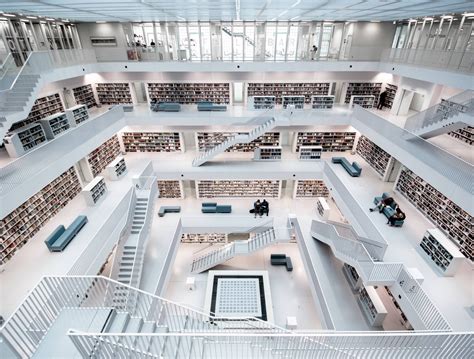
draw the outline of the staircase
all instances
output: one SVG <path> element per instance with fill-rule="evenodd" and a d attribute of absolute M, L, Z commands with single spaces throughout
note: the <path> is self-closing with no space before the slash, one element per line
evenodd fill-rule
<path fill-rule="evenodd" d="M 247 255 L 267 246 L 280 242 L 289 242 L 291 238 L 288 228 L 277 229 L 271 228 L 253 236 L 247 240 L 241 241 L 235 241 L 203 255 L 194 258 L 191 267 L 191 272 L 196 273 L 200 273 L 225 262 L 237 255 Z"/>
<path fill-rule="evenodd" d="M 246 134 L 239 134 L 232 136 L 228 138 L 218 145 L 206 151 L 199 154 L 199 156 L 194 159 L 192 165 L 195 167 L 201 166 L 201 165 L 210 160 L 219 154 L 224 152 L 231 147 L 237 144 L 245 143 L 249 143 L 254 140 L 261 136 L 265 133 L 273 129 L 276 125 L 276 121 L 273 117 L 267 119 L 264 123 L 260 125 L 255 128 L 250 132 Z"/>

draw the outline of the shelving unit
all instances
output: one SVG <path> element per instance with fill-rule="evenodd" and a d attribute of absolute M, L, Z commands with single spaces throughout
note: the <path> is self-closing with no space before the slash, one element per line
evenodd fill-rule
<path fill-rule="evenodd" d="M 299 132 L 296 134 L 296 138 L 293 145 L 293 152 L 299 152 L 301 146 L 321 146 L 323 152 L 337 152 L 352 151 L 355 142 L 356 132 Z"/>
<path fill-rule="evenodd" d="M 159 102 L 175 102 L 183 104 L 196 104 L 202 101 L 209 101 L 218 104 L 230 104 L 230 88 L 229 83 L 148 83 L 148 92 L 149 100 L 155 99 Z"/>
<path fill-rule="evenodd" d="M 317 211 L 319 215 L 320 215 L 322 219 L 327 220 L 329 219 L 330 212 L 330 208 L 325 198 L 323 197 L 317 197 L 316 206 Z"/>
<path fill-rule="evenodd" d="M 387 108 L 391 109 L 393 105 L 394 100 L 396 95 L 397 89 L 398 91 L 398 86 L 388 83 L 387 82 L 385 90 L 387 91 L 386 103 L 385 101 L 385 103 Z"/>
<path fill-rule="evenodd" d="M 122 139 L 126 152 L 174 152 L 183 151 L 182 142 L 182 135 L 177 132 L 124 132 L 122 135 Z"/>
<path fill-rule="evenodd" d="M 118 180 L 125 175 L 127 171 L 127 167 L 125 161 L 125 160 L 122 156 L 118 156 L 115 160 L 113 160 L 110 164 L 106 166 L 106 170 L 107 176 L 110 180 L 114 181 Z"/>
<path fill-rule="evenodd" d="M 284 109 L 288 108 L 288 105 L 294 105 L 295 110 L 296 109 L 304 109 L 305 101 L 305 96 L 282 96 L 282 104 Z"/>
<path fill-rule="evenodd" d="M 274 96 L 253 96 L 249 98 L 248 102 L 250 110 L 251 109 L 258 109 L 256 110 L 265 109 L 271 109 L 275 107 L 276 103 L 276 97 Z"/>
<path fill-rule="evenodd" d="M 65 113 L 66 113 L 67 116 L 71 126 L 76 126 L 81 123 L 86 121 L 90 118 L 89 117 L 88 109 L 86 105 L 82 104 L 83 105 L 77 105 L 71 108 L 67 109 Z"/>
<path fill-rule="evenodd" d="M 15 253 L 19 249 L 30 239 L 54 216 L 64 207 L 82 190 L 77 176 L 75 170 L 71 167 L 38 192 L 23 203 L 0 221 L 0 243 L 1 255 L 0 264 L 6 263 Z"/>
<path fill-rule="evenodd" d="M 441 229 L 445 233 L 448 238 L 456 244 L 463 255 L 472 261 L 474 260 L 474 245 L 472 235 L 472 229 L 473 217 L 447 198 L 419 176 L 404 166 L 401 171 L 395 188 L 404 196 L 419 210 L 423 213 Z"/>
<path fill-rule="evenodd" d="M 104 197 L 107 191 L 107 187 L 105 183 L 104 177 L 97 176 L 87 185 L 83 188 L 82 193 L 88 206 L 94 206 L 98 203 L 100 199 Z"/>
<path fill-rule="evenodd" d="M 312 96 L 311 105 L 312 103 L 312 109 L 332 109 L 334 105 L 335 100 L 335 96 L 329 95 L 319 95 L 315 96 Z"/>
<path fill-rule="evenodd" d="M 38 122 L 40 120 L 49 116 L 57 113 L 64 112 L 64 109 L 59 93 L 54 94 L 39 98 L 36 100 L 28 116 L 25 120 L 17 122 L 12 125 L 11 130 L 17 129 L 25 126 L 29 124 Z"/>
<path fill-rule="evenodd" d="M 420 246 L 427 255 L 427 258 L 431 260 L 440 270 L 444 276 L 454 276 L 461 264 L 465 259 L 463 255 L 455 245 L 438 229 L 428 229 L 425 233 L 420 244 Z"/>
<path fill-rule="evenodd" d="M 42 143 L 47 141 L 45 133 L 40 123 L 34 123 L 21 128 L 16 129 L 8 132 L 4 139 L 5 147 L 10 157 L 19 157 L 36 147 Z"/>
<path fill-rule="evenodd" d="M 248 83 L 247 94 L 248 97 L 263 96 L 276 96 L 276 104 L 281 105 L 283 102 L 283 96 L 304 96 L 304 101 L 307 105 L 311 103 L 311 97 L 315 95 L 327 95 L 330 93 L 331 83 Z"/>
<path fill-rule="evenodd" d="M 92 171 L 93 176 L 97 176 L 101 172 L 120 154 L 120 146 L 119 141 L 117 135 L 115 135 L 98 147 L 87 156 L 87 159 Z"/>
<path fill-rule="evenodd" d="M 346 263 L 344 263 L 343 268 L 343 272 L 350 285 L 352 290 L 358 292 L 359 290 L 363 285 L 362 280 L 358 274 L 355 268 Z"/>
<path fill-rule="evenodd" d="M 474 127 L 468 126 L 468 127 L 455 131 L 449 132 L 449 135 L 472 146 L 474 143 Z"/>
<path fill-rule="evenodd" d="M 87 108 L 96 107 L 97 103 L 95 98 L 93 89 L 91 84 L 87 84 L 89 85 L 84 85 L 79 87 L 73 88 L 73 92 L 76 103 L 79 105 L 83 104 L 87 106 Z"/>
<path fill-rule="evenodd" d="M 198 198 L 231 198 L 256 197 L 279 198 L 281 194 L 281 180 L 202 180 L 200 181 L 196 181 L 196 192 Z"/>
<path fill-rule="evenodd" d="M 258 147 L 264 146 L 271 147 L 275 147 L 280 145 L 280 132 L 268 132 L 249 143 L 244 143 L 235 145 L 226 150 L 226 152 L 253 152 Z M 220 132 L 196 132 L 196 146 L 199 150 L 201 152 L 208 150 L 220 144 L 230 137 L 242 133 Z"/>
<path fill-rule="evenodd" d="M 41 124 L 45 133 L 46 138 L 49 140 L 53 139 L 62 133 L 70 129 L 70 123 L 68 117 L 65 113 L 59 113 L 49 116 L 46 118 L 39 121 Z"/>
<path fill-rule="evenodd" d="M 385 287 L 384 287 L 387 293 L 390 297 L 393 304 L 400 317 L 400 321 L 407 330 L 413 330 L 413 328 L 411 324 L 408 320 L 405 314 L 400 307 L 398 303 L 394 297 L 390 290 L 386 285 Z"/>
<path fill-rule="evenodd" d="M 111 105 L 118 104 L 132 104 L 132 100 L 129 83 L 100 83 L 96 85 L 96 90 L 99 100 L 101 104 Z"/>
<path fill-rule="evenodd" d="M 352 96 L 374 96 L 374 101 L 373 106 L 377 106 L 377 100 L 379 97 L 381 91 L 382 83 L 360 82 L 361 83 L 351 82 L 346 85 L 345 99 L 345 103 L 347 104 L 351 103 Z"/>
<path fill-rule="evenodd" d="M 298 159 L 302 161 L 317 161 L 321 159 L 322 152 L 323 150 L 322 146 L 310 146 L 302 145 L 304 146 L 300 146 L 299 151 Z"/>
<path fill-rule="evenodd" d="M 375 169 L 375 171 L 383 177 L 388 167 L 391 156 L 381 148 L 364 136 L 361 136 L 357 142 L 356 151 L 361 157 L 365 159 L 370 166 Z"/>
<path fill-rule="evenodd" d="M 308 198 L 325 197 L 329 197 L 329 191 L 322 180 L 297 180 L 294 187 L 293 194 L 293 198 Z"/>
<path fill-rule="evenodd" d="M 158 180 L 157 183 L 159 194 L 159 198 L 176 198 L 183 199 L 184 197 L 184 192 L 183 185 L 182 181 L 176 180 Z"/>
<path fill-rule="evenodd" d="M 228 241 L 228 235 L 225 233 L 205 233 L 201 234 L 183 233 L 181 239 L 181 243 L 227 243 Z"/>
<path fill-rule="evenodd" d="M 282 158 L 282 147 L 280 146 L 261 146 L 254 149 L 254 160 L 257 161 L 280 161 Z"/>
<path fill-rule="evenodd" d="M 364 96 L 358 95 L 360 96 L 351 96 L 350 105 L 351 109 L 353 106 L 358 105 L 364 108 L 368 108 L 369 109 L 375 107 L 376 97 L 374 96 L 370 96 L 368 95 Z"/>
<path fill-rule="evenodd" d="M 387 314 L 387 311 L 381 300 L 374 287 L 370 286 L 362 286 L 359 290 L 358 300 L 361 307 L 367 319 L 371 326 L 377 327 L 381 326 Z"/>

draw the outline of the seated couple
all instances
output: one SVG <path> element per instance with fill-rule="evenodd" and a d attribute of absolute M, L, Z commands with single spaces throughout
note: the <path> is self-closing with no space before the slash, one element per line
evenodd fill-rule
<path fill-rule="evenodd" d="M 374 208 L 369 208 L 370 212 L 372 212 L 376 209 L 378 209 L 380 214 L 384 212 L 384 208 L 388 207 L 393 208 L 393 203 L 394 205 L 395 201 L 392 197 L 388 197 L 384 199 L 383 199 L 379 202 L 378 202 Z M 396 221 L 403 220 L 407 219 L 405 214 L 400 208 L 397 204 L 394 212 L 388 219 L 387 224 L 390 224 L 390 226 L 394 226 Z"/>
<path fill-rule="evenodd" d="M 269 212 L 269 203 L 264 199 L 261 203 L 259 199 L 255 202 L 254 203 L 254 208 L 249 211 L 250 213 L 254 213 L 256 218 L 257 214 L 261 217 L 265 214 L 268 216 Z"/>

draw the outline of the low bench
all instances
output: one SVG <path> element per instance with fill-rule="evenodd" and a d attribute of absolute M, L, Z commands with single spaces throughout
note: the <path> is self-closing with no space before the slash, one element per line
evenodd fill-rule
<path fill-rule="evenodd" d="M 227 106 L 225 105 L 218 105 L 214 104 L 211 102 L 207 102 L 203 101 L 205 102 L 199 102 L 197 106 L 199 112 L 200 111 L 225 111 L 227 110 Z"/>
<path fill-rule="evenodd" d="M 231 213 L 232 211 L 232 206 L 230 205 L 217 205 L 217 203 L 211 202 L 203 203 L 202 202 L 202 207 L 201 209 L 202 213 Z"/>
<path fill-rule="evenodd" d="M 67 229 L 62 225 L 58 226 L 48 238 L 44 241 L 50 252 L 62 252 L 77 234 L 88 221 L 87 216 L 81 215 L 75 219 Z"/>
<path fill-rule="evenodd" d="M 159 112 L 179 112 L 181 109 L 181 105 L 178 103 L 173 103 L 161 102 L 159 103 L 155 103 L 151 105 L 151 107 L 152 111 Z"/>
<path fill-rule="evenodd" d="M 161 217 L 162 217 L 167 213 L 180 213 L 181 209 L 181 207 L 179 206 L 161 206 L 158 212 L 158 216 Z"/>
<path fill-rule="evenodd" d="M 286 256 L 285 254 L 271 254 L 271 265 L 282 265 L 286 266 L 287 271 L 292 271 L 293 269 L 291 258 Z"/>
<path fill-rule="evenodd" d="M 354 161 L 352 164 L 344 157 L 332 157 L 332 163 L 339 164 L 341 164 L 346 171 L 353 177 L 359 177 L 361 174 L 362 169 L 358 163 Z"/>

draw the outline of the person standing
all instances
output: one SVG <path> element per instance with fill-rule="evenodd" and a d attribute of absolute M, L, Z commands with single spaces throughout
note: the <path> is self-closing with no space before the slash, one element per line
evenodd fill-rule
<path fill-rule="evenodd" d="M 316 45 L 313 45 L 311 51 L 311 60 L 315 60 L 316 58 L 316 54 L 318 49 Z"/>
<path fill-rule="evenodd" d="M 384 109 L 382 108 L 386 106 L 387 91 L 385 90 L 380 94 L 379 99 L 379 101 L 377 107 L 377 109 L 382 110 Z"/>

